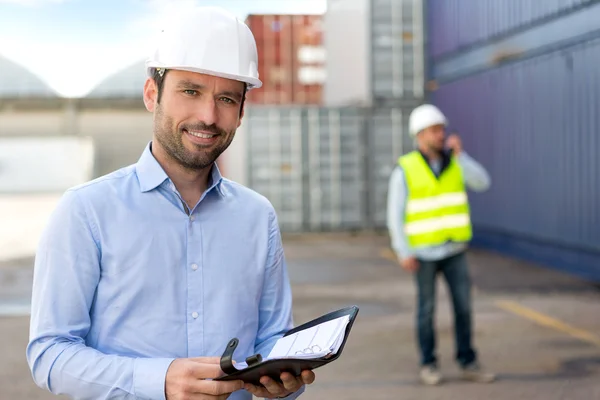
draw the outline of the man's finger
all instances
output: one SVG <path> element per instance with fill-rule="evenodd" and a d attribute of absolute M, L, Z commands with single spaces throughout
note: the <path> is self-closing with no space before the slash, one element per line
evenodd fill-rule
<path fill-rule="evenodd" d="M 267 389 L 269 393 L 276 395 L 278 395 L 282 394 L 285 390 L 282 385 L 276 382 L 272 379 L 266 376 L 260 379 L 261 384 Z"/>
<path fill-rule="evenodd" d="M 299 389 L 302 385 L 302 383 L 301 379 L 295 377 L 291 374 L 286 372 L 283 372 L 280 377 L 283 383 L 283 385 L 287 391 L 294 392 Z"/>
<path fill-rule="evenodd" d="M 262 391 L 256 386 L 252 384 L 246 383 L 244 385 L 244 389 L 256 396 L 259 397 L 261 397 Z"/>
<path fill-rule="evenodd" d="M 246 383 L 244 387 L 245 389 L 256 397 L 261 398 L 267 398 L 272 396 L 272 394 L 268 392 L 268 390 L 262 386 L 258 386 Z"/>
<path fill-rule="evenodd" d="M 302 380 L 304 383 L 305 384 L 312 384 L 315 380 L 315 375 L 313 371 L 309 370 L 303 370 L 301 376 Z"/>

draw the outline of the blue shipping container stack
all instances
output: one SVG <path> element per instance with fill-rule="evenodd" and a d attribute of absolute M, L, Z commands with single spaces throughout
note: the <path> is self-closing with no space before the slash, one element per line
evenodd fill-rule
<path fill-rule="evenodd" d="M 430 100 L 446 113 L 452 126 L 462 134 L 465 149 L 487 167 L 492 177 L 492 188 L 486 193 L 472 196 L 473 220 L 475 231 L 474 244 L 557 268 L 590 280 L 600 282 L 600 179 L 596 176 L 600 170 L 600 24 L 600 0 L 563 0 L 559 1 L 513 0 L 500 2 L 488 0 L 431 0 L 427 2 L 428 52 L 428 78 L 435 83 L 436 90 L 429 94 Z"/>

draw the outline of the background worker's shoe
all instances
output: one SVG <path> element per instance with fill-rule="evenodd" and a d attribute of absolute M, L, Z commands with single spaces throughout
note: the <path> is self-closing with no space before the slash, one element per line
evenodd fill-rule
<path fill-rule="evenodd" d="M 482 383 L 488 383 L 493 382 L 496 378 L 495 374 L 484 370 L 478 363 L 472 363 L 462 368 L 462 375 L 464 379 L 475 382 Z"/>
<path fill-rule="evenodd" d="M 442 380 L 442 376 L 438 368 L 434 366 L 425 366 L 421 368 L 420 374 L 420 378 L 423 383 L 427 385 L 436 385 L 440 384 Z"/>

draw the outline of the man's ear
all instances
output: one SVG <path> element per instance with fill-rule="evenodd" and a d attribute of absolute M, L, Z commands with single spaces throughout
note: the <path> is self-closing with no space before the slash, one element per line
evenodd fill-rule
<path fill-rule="evenodd" d="M 158 93 L 157 89 L 158 89 L 156 84 L 154 80 L 150 77 L 146 79 L 143 91 L 143 98 L 146 109 L 152 113 L 155 109 L 156 101 Z"/>

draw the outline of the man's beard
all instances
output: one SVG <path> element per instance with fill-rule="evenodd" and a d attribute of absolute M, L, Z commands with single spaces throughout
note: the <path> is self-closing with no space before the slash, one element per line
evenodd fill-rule
<path fill-rule="evenodd" d="M 444 142 L 440 143 L 435 142 L 431 142 L 428 146 L 429 150 L 430 151 L 434 153 L 442 153 L 444 150 Z"/>
<path fill-rule="evenodd" d="M 163 148 L 170 158 L 177 162 L 186 169 L 193 170 L 200 170 L 205 169 L 213 165 L 217 158 L 227 149 L 234 137 L 234 132 L 229 133 L 213 124 L 207 125 L 201 122 L 196 124 L 182 125 L 177 132 L 173 132 L 173 119 L 170 117 L 165 117 L 160 108 L 157 108 L 154 135 L 156 139 Z M 203 131 L 218 134 L 217 143 L 205 151 L 197 152 L 190 152 L 184 145 L 183 140 L 184 130 L 191 131 Z M 195 145 L 197 149 L 202 149 L 201 145 Z"/>

